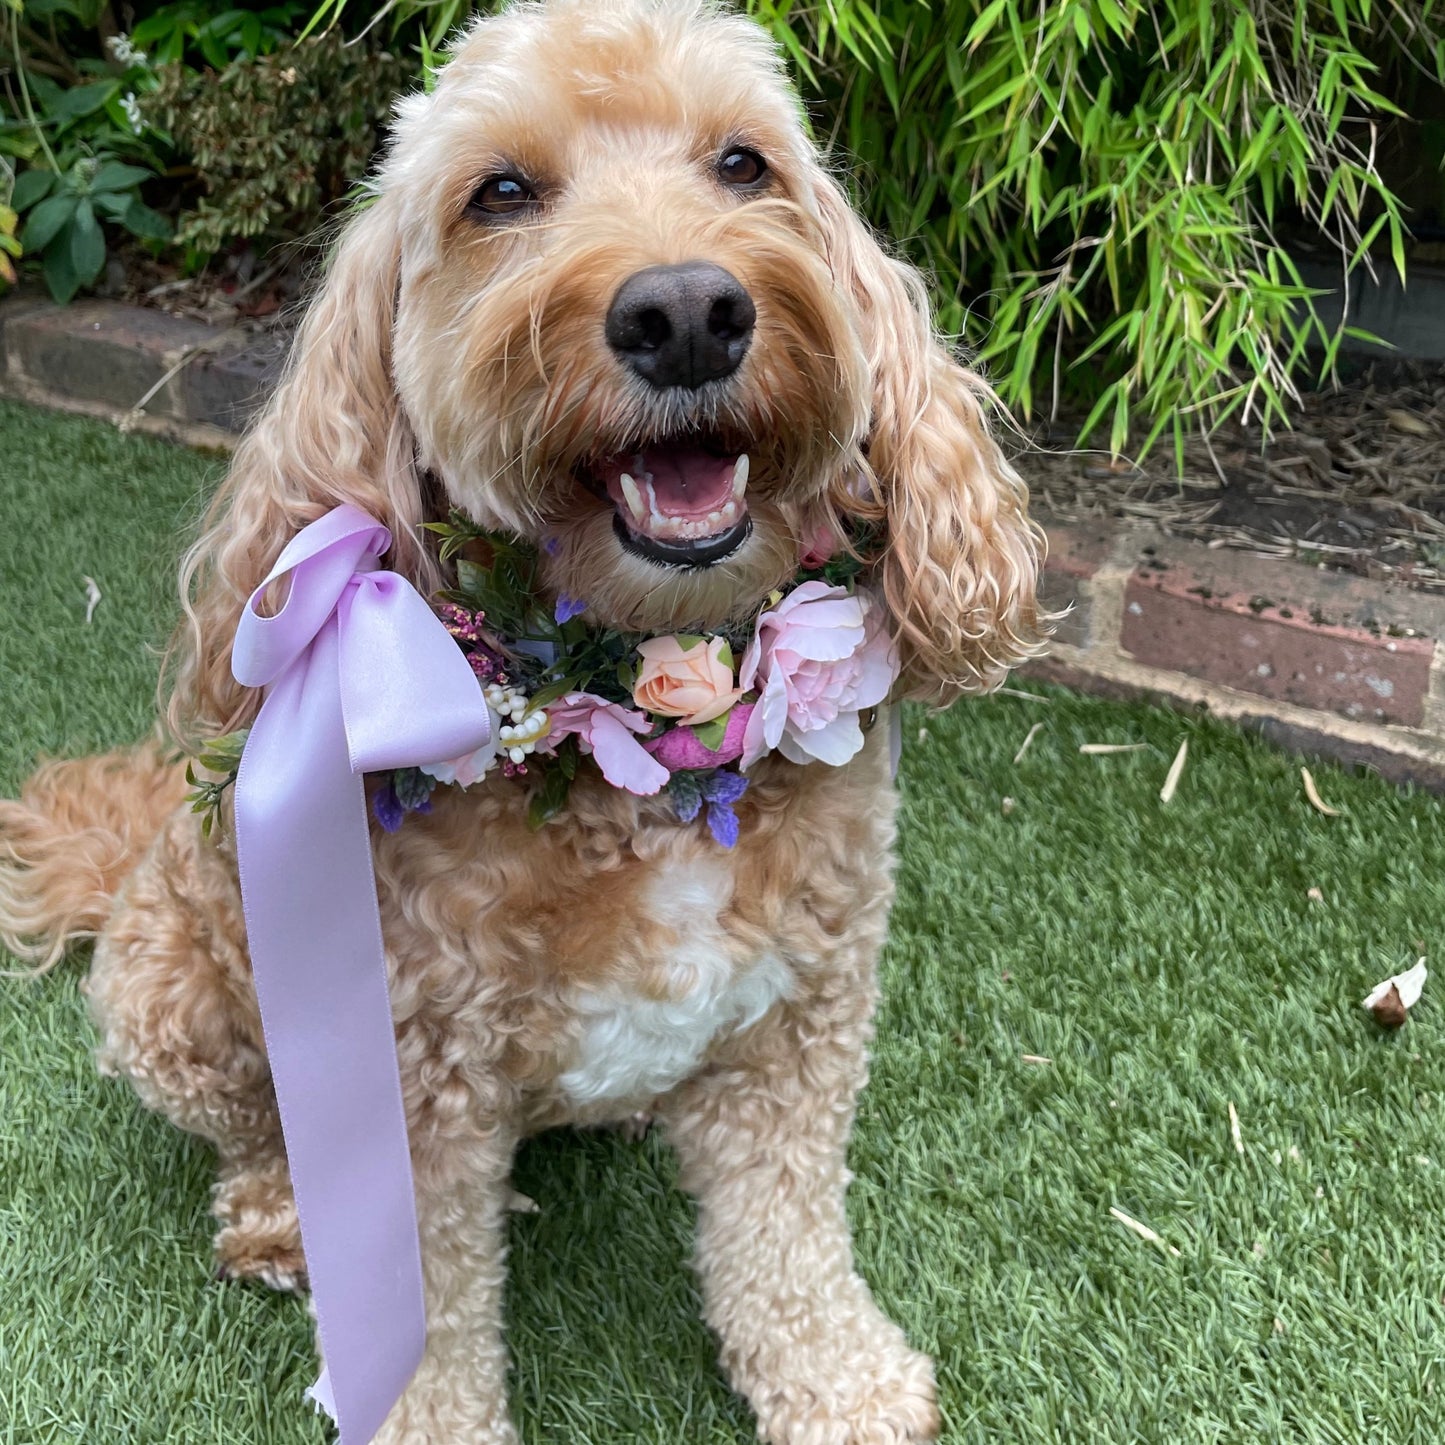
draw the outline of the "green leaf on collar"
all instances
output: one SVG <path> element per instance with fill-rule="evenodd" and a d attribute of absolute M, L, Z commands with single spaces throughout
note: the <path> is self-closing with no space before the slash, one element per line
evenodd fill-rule
<path fill-rule="evenodd" d="M 731 708 L 717 718 L 703 724 L 692 726 L 691 730 L 700 743 L 709 750 L 715 752 L 719 750 L 724 740 L 731 712 Z"/>
<path fill-rule="evenodd" d="M 529 827 L 535 830 L 539 829 L 548 821 L 559 814 L 566 806 L 572 781 L 564 766 L 548 770 L 545 774 L 541 785 L 534 794 L 529 804 L 527 816 Z"/>

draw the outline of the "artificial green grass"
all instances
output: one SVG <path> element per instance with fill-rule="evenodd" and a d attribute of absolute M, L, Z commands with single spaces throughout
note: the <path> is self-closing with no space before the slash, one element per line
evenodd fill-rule
<path fill-rule="evenodd" d="M 1294 760 L 1219 724 L 1050 693 L 1046 703 L 1003 697 L 908 721 L 900 884 L 872 1079 L 860 1110 L 850 1202 L 861 1269 L 916 1343 L 938 1356 L 947 1441 L 1437 1441 L 1445 1415 L 1445 1151 L 1440 996 L 1433 981 L 1404 1031 L 1383 1036 L 1357 1006 L 1368 985 L 1433 950 L 1445 896 L 1439 802 L 1319 766 L 1320 790 L 1344 815 L 1325 819 L 1306 806 Z M 300 1400 L 313 1368 L 303 1303 L 210 1278 L 207 1151 L 142 1111 L 127 1087 L 94 1074 L 76 959 L 45 980 L 0 984 L 0 1440 L 7 1445 L 298 1445 L 327 1438 Z M 513 1219 L 510 1320 L 516 1413 L 525 1441 L 729 1445 L 754 1438 L 749 1414 L 720 1381 L 686 1264 L 690 1216 L 661 1143 L 563 1132 L 526 1146 L 515 1179 L 542 1212 Z M 0 404 L 0 698 L 0 789 L 13 794 L 35 755 L 123 743 L 146 727 L 180 524 L 218 464 L 95 425 Z M 1170 758 L 1187 735 L 1191 760 L 1172 805 L 1156 797 Z M 1148 1224 L 1181 1252 L 1176 1258 L 1118 1225 L 1110 1205 Z M 1144 741 L 1147 751 L 1103 758 L 1079 756 L 1080 741 Z M 85 572 L 105 593 L 90 627 L 83 625 Z M 1012 756 L 1033 721 L 1045 725 L 1020 764 Z M 1241 1120 L 1244 1156 L 1230 1143 L 1229 1102 Z"/>

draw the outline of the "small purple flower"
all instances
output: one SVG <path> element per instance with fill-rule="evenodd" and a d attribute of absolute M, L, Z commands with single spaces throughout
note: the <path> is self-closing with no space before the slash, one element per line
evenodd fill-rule
<path fill-rule="evenodd" d="M 703 785 L 703 795 L 711 803 L 730 807 L 742 798 L 748 787 L 750 780 L 738 772 L 719 769 Z"/>
<path fill-rule="evenodd" d="M 739 819 L 728 803 L 712 802 L 708 805 L 707 824 L 712 836 L 718 844 L 726 848 L 731 848 L 736 845 L 739 835 Z"/>
<path fill-rule="evenodd" d="M 564 624 L 586 611 L 587 602 L 571 597 L 565 593 L 558 596 L 554 613 L 555 621 L 560 625 Z"/>
<path fill-rule="evenodd" d="M 738 772 L 719 768 L 703 780 L 700 789 L 701 798 L 707 801 L 707 825 L 714 839 L 723 847 L 731 848 L 736 845 L 739 835 L 739 821 L 733 807 L 742 797 L 748 788 L 749 780 Z"/>
<path fill-rule="evenodd" d="M 405 816 L 406 810 L 399 799 L 392 781 L 389 779 L 373 793 L 372 804 L 373 814 L 382 828 L 389 833 L 397 831 L 401 826 Z"/>
<path fill-rule="evenodd" d="M 561 542 L 559 538 L 553 536 L 549 536 L 543 540 L 543 548 L 547 555 L 555 557 L 561 549 Z"/>

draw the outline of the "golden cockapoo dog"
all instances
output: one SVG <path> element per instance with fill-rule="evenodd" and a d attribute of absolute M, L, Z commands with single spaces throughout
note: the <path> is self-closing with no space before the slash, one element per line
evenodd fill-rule
<path fill-rule="evenodd" d="M 428 93 L 404 100 L 373 202 L 351 222 L 302 328 L 284 384 L 241 447 L 192 556 L 168 721 L 192 743 L 248 723 L 261 699 L 232 680 L 228 657 L 242 605 L 296 531 L 342 501 L 365 508 L 393 531 L 388 564 L 430 596 L 444 579 L 421 525 L 451 508 L 540 544 L 548 589 L 587 601 L 596 623 L 647 631 L 703 630 L 752 616 L 814 538 L 867 519 L 884 539 L 871 568 L 903 661 L 900 690 L 937 701 L 986 686 L 1038 645 L 1037 546 L 1022 487 L 985 429 L 986 390 L 933 335 L 920 278 L 881 250 L 819 161 L 765 32 L 700 0 L 546 0 L 476 24 Z M 428 1355 L 380 1438 L 410 1445 L 512 1442 L 501 1319 L 509 1167 L 519 1138 L 550 1126 L 656 1114 L 698 1202 L 697 1272 L 726 1373 L 774 1443 L 832 1445 L 932 1440 L 939 1427 L 931 1365 L 879 1311 L 851 1262 L 844 1158 L 866 1058 L 889 903 L 894 810 L 885 719 L 847 766 L 798 766 L 772 753 L 752 768 L 735 849 L 583 769 L 563 815 L 532 832 L 525 783 L 496 776 L 469 790 L 438 789 L 432 811 L 373 844 L 421 1226 L 429 1321 Z M 217 1250 L 223 1269 L 286 1287 L 303 1282 L 304 1264 L 252 984 L 230 830 L 203 841 L 176 764 L 154 748 L 46 766 L 0 814 L 0 935 L 43 964 L 75 938 L 96 937 L 89 991 L 106 1071 L 127 1076 L 145 1102 L 218 1149 Z M 658 473 L 749 457 L 742 499 L 718 498 L 721 531 L 702 536 L 684 489 L 640 510 L 621 492 L 620 465 L 641 451 Z"/>

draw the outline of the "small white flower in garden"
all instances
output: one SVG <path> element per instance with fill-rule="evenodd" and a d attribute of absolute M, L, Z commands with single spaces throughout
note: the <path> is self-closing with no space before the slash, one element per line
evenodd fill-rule
<path fill-rule="evenodd" d="M 128 35 L 118 34 L 107 39 L 106 45 L 116 63 L 127 67 L 143 65 L 148 61 L 146 53 L 135 48 Z"/>
<path fill-rule="evenodd" d="M 139 135 L 143 127 L 143 123 L 139 104 L 134 92 L 128 92 L 120 101 L 121 108 L 134 133 Z"/>

